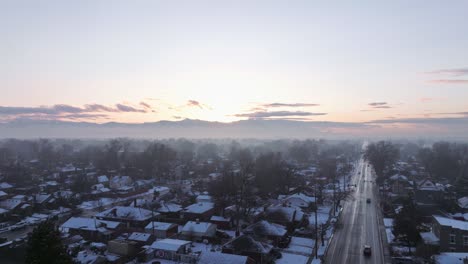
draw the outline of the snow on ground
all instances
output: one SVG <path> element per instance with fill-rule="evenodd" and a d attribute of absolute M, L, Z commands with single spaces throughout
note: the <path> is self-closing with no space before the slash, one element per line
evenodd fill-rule
<path fill-rule="evenodd" d="M 317 225 L 324 224 L 329 220 L 330 214 L 331 206 L 326 205 L 322 205 L 318 207 L 317 214 Z M 315 212 L 311 212 L 309 218 L 309 227 L 314 228 L 315 226 Z"/>
<path fill-rule="evenodd" d="M 386 230 L 386 235 L 388 243 L 392 243 L 395 238 L 394 233 L 393 235 L 392 230 L 393 229 L 389 228 L 384 229 Z"/>
<path fill-rule="evenodd" d="M 313 239 L 304 238 L 300 237 L 292 237 L 289 245 L 287 248 L 283 249 L 283 252 L 294 254 L 297 254 L 306 256 L 310 256 L 312 253 L 314 248 L 315 242 Z"/>
<path fill-rule="evenodd" d="M 286 253 L 282 253 L 282 257 L 281 258 L 276 260 L 275 263 L 278 264 L 306 264 L 309 258 L 309 257 L 301 255 Z"/>

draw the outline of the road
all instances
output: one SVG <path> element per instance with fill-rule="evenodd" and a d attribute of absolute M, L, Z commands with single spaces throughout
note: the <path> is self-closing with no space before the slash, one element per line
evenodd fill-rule
<path fill-rule="evenodd" d="M 345 203 L 335 232 L 325 257 L 325 263 L 348 263 L 352 264 L 367 263 L 371 264 L 389 263 L 389 260 L 383 255 L 386 250 L 382 242 L 385 237 L 384 231 L 381 232 L 383 223 L 378 200 L 378 189 L 370 168 L 362 158 L 358 163 L 356 174 L 352 177 L 351 184 L 357 185 L 352 195 Z M 364 245 L 370 245 L 372 248 L 372 256 L 363 256 L 363 249 Z M 366 202 L 367 198 L 371 198 L 371 203 Z"/>

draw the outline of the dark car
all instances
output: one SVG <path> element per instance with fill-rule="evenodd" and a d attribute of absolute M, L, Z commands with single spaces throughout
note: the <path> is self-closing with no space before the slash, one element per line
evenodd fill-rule
<path fill-rule="evenodd" d="M 371 203 L 371 199 L 369 198 L 367 198 L 366 203 Z"/>
<path fill-rule="evenodd" d="M 371 256 L 372 252 L 371 250 L 371 246 L 367 245 L 365 245 L 364 248 L 363 252 L 364 256 Z"/>

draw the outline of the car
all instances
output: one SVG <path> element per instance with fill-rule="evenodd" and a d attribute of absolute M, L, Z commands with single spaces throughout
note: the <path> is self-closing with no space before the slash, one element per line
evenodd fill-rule
<path fill-rule="evenodd" d="M 366 203 L 371 203 L 371 199 L 369 198 L 367 198 Z"/>
<path fill-rule="evenodd" d="M 372 246 L 366 245 L 365 244 L 363 252 L 364 256 L 371 256 L 372 252 L 371 247 Z"/>

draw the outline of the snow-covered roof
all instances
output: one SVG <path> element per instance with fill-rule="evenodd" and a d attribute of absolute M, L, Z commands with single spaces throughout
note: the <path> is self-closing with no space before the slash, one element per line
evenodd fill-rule
<path fill-rule="evenodd" d="M 188 221 L 184 226 L 182 229 L 182 232 L 190 232 L 201 233 L 205 233 L 211 228 L 216 228 L 216 225 L 211 223 L 205 222 L 198 222 L 198 223 L 195 221 Z"/>
<path fill-rule="evenodd" d="M 198 263 L 201 264 L 221 264 L 219 263 L 228 264 L 245 264 L 247 261 L 248 256 L 243 256 L 231 254 L 227 254 L 218 252 L 212 252 L 206 251 L 202 253 Z"/>
<path fill-rule="evenodd" d="M 35 196 L 35 202 L 39 204 L 43 203 L 45 201 L 51 197 L 51 195 L 49 194 L 38 194 L 36 195 Z"/>
<path fill-rule="evenodd" d="M 175 239 L 163 239 L 155 242 L 150 246 L 150 248 L 162 250 L 172 251 L 176 251 L 180 249 L 181 247 L 191 243 L 190 241 Z"/>
<path fill-rule="evenodd" d="M 438 237 L 433 233 L 431 232 L 421 232 L 420 235 L 423 240 L 425 243 L 426 244 L 434 245 L 438 245 L 440 241 Z"/>
<path fill-rule="evenodd" d="M 16 199 L 6 199 L 8 200 L 0 201 L 0 207 L 5 209 L 10 210 L 14 209 L 19 206 L 19 205 L 23 203 L 23 201 Z"/>
<path fill-rule="evenodd" d="M 203 195 L 198 195 L 196 198 L 196 200 L 207 200 L 211 201 L 212 199 L 213 198 L 209 195 L 201 194 Z"/>
<path fill-rule="evenodd" d="M 0 189 L 8 189 L 13 187 L 14 186 L 6 182 L 1 182 L 0 185 Z"/>
<path fill-rule="evenodd" d="M 9 195 L 3 191 L 0 191 L 0 197 L 5 196 Z"/>
<path fill-rule="evenodd" d="M 101 183 L 109 182 L 109 178 L 105 175 L 100 175 L 102 176 L 98 176 L 97 179 L 98 182 Z"/>
<path fill-rule="evenodd" d="M 434 256 L 435 262 L 437 264 L 464 264 L 464 259 L 467 258 L 468 258 L 468 252 L 444 252 Z"/>
<path fill-rule="evenodd" d="M 147 229 L 151 229 L 151 231 L 154 227 L 154 230 L 166 231 L 167 230 L 174 226 L 176 224 L 170 223 L 161 222 L 153 221 L 155 222 L 151 222 L 144 228 Z"/>
<path fill-rule="evenodd" d="M 151 236 L 151 234 L 138 232 L 133 232 L 128 238 L 129 240 L 145 242 L 149 240 Z"/>
<path fill-rule="evenodd" d="M 468 209 L 468 196 L 464 196 L 466 197 L 459 198 L 457 201 L 458 201 L 458 205 L 462 208 L 464 209 Z"/>
<path fill-rule="evenodd" d="M 174 212 L 178 212 L 182 210 L 183 209 L 180 205 L 172 203 L 161 203 L 161 207 L 156 210 L 158 212 L 165 213 Z"/>
<path fill-rule="evenodd" d="M 117 219 L 128 220 L 135 220 L 142 221 L 150 219 L 154 216 L 158 215 L 158 213 L 154 213 L 151 211 L 146 209 L 124 206 L 116 206 L 112 208 L 96 214 L 96 217 L 104 217 Z"/>
<path fill-rule="evenodd" d="M 273 223 L 269 223 L 268 221 L 263 220 L 258 222 L 251 225 L 244 229 L 244 233 L 253 233 L 254 235 L 269 236 L 284 236 L 287 232 L 286 228 L 284 226 L 277 224 Z"/>
<path fill-rule="evenodd" d="M 393 181 L 408 181 L 408 178 L 406 176 L 398 174 L 394 174 L 396 175 L 391 176 L 389 179 Z"/>
<path fill-rule="evenodd" d="M 268 254 L 273 248 L 273 246 L 269 244 L 260 242 L 261 241 L 256 241 L 252 236 L 248 235 L 242 235 L 225 244 L 223 247 L 228 248 L 234 249 L 235 251 L 246 252 L 255 252 L 264 254 Z"/>
<path fill-rule="evenodd" d="M 384 218 L 383 221 L 384 221 L 384 225 L 386 228 L 389 227 L 393 227 L 394 219 L 392 218 Z"/>
<path fill-rule="evenodd" d="M 232 219 L 229 218 L 226 218 L 221 216 L 212 216 L 210 219 L 210 221 L 226 222 L 228 222 Z"/>
<path fill-rule="evenodd" d="M 445 226 L 449 226 L 453 228 L 463 230 L 468 231 L 468 222 L 462 221 L 440 216 L 433 215 L 434 219 L 441 225 Z"/>
<path fill-rule="evenodd" d="M 276 206 L 268 208 L 267 207 L 266 213 L 269 217 L 268 219 L 272 220 L 278 218 L 282 218 L 276 214 L 280 214 L 286 218 L 290 222 L 292 222 L 294 217 L 294 221 L 300 221 L 304 216 L 304 214 L 302 210 L 298 207 L 287 207 L 283 206 L 279 205 L 281 206 Z M 279 220 L 283 220 L 281 219 L 276 219 Z"/>
<path fill-rule="evenodd" d="M 204 213 L 214 208 L 214 203 L 206 202 L 199 202 L 201 203 L 196 203 L 186 207 L 184 210 L 187 212 L 191 213 L 200 214 Z"/>
<path fill-rule="evenodd" d="M 114 229 L 118 227 L 121 223 L 120 222 L 110 221 L 101 220 L 97 219 L 81 217 L 72 217 L 60 226 L 63 228 L 76 229 L 82 229 L 92 231 L 96 231 L 100 228 Z"/>
<path fill-rule="evenodd" d="M 306 195 L 302 193 L 298 193 L 287 196 L 285 195 L 279 195 L 278 198 L 279 200 L 284 201 L 288 200 L 292 198 L 300 199 L 308 203 L 313 203 L 316 201 L 315 197 L 311 197 Z"/>

